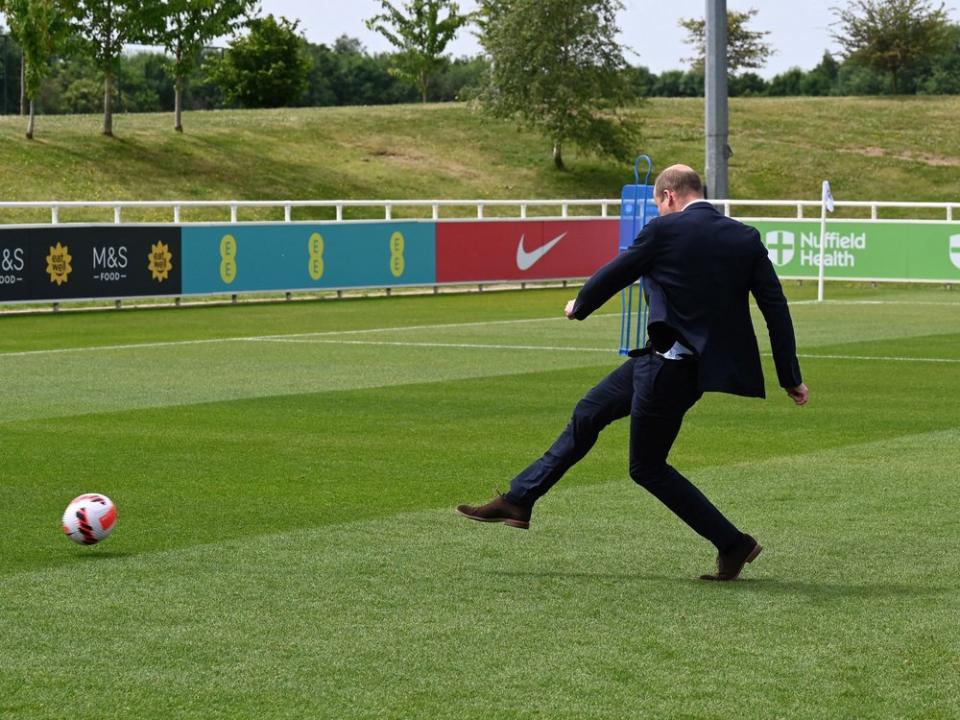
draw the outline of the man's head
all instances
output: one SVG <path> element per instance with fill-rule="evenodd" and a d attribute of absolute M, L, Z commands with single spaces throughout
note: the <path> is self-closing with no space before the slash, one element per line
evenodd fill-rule
<path fill-rule="evenodd" d="M 659 174 L 655 182 L 654 193 L 654 199 L 659 211 L 660 215 L 667 215 L 682 210 L 685 205 L 694 200 L 703 199 L 703 188 L 701 180 L 696 171 L 685 165 L 677 165 L 669 166 Z"/>

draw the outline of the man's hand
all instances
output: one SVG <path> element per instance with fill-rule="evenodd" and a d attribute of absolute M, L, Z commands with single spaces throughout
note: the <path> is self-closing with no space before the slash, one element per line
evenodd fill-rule
<path fill-rule="evenodd" d="M 575 319 L 573 314 L 573 310 L 575 305 L 575 299 L 571 299 L 566 305 L 564 311 L 565 314 L 568 319 Z"/>
<path fill-rule="evenodd" d="M 807 386 L 802 383 L 801 384 L 792 388 L 787 388 L 786 391 L 789 397 L 794 401 L 796 405 L 801 406 L 807 403 L 809 396 L 809 392 Z"/>

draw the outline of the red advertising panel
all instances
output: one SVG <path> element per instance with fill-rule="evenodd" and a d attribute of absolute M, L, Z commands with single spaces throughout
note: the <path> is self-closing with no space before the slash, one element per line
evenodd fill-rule
<path fill-rule="evenodd" d="M 605 219 L 545 221 L 541 220 L 505 221 L 439 222 L 436 227 L 437 283 L 508 281 L 578 278 L 587 277 L 617 254 L 618 242 L 618 219 Z"/>

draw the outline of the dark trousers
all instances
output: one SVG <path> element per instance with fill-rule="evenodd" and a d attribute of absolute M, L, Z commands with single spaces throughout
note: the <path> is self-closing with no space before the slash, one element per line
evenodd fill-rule
<path fill-rule="evenodd" d="M 697 364 L 695 360 L 667 360 L 655 354 L 645 354 L 627 361 L 605 378 L 578 402 L 568 425 L 546 453 L 512 480 L 507 499 L 516 504 L 531 506 L 555 484 L 567 470 L 586 455 L 596 442 L 600 432 L 613 421 L 627 416 L 631 417 L 630 446 L 630 474 L 632 479 L 645 488 L 699 534 L 711 542 L 723 553 L 741 542 L 742 534 L 691 482 L 665 461 L 679 432 L 684 414 L 698 401 L 702 394 L 697 388 Z"/>

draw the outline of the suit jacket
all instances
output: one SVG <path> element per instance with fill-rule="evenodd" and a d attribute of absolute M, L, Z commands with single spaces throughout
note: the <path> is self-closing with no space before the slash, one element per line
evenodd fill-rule
<path fill-rule="evenodd" d="M 766 321 L 780 386 L 793 388 L 802 382 L 796 351 L 795 336 L 786 298 L 757 230 L 723 215 L 707 202 L 697 202 L 676 213 L 655 218 L 643 228 L 630 248 L 602 267 L 585 284 L 578 295 L 572 314 L 582 321 L 617 292 L 643 276 L 656 282 L 665 304 L 651 321 L 649 333 L 656 350 L 665 350 L 677 339 L 695 352 L 699 359 L 698 380 L 700 391 L 716 391 L 754 397 L 764 397 L 764 381 L 757 342 L 750 316 L 749 297 L 752 293 Z"/>

